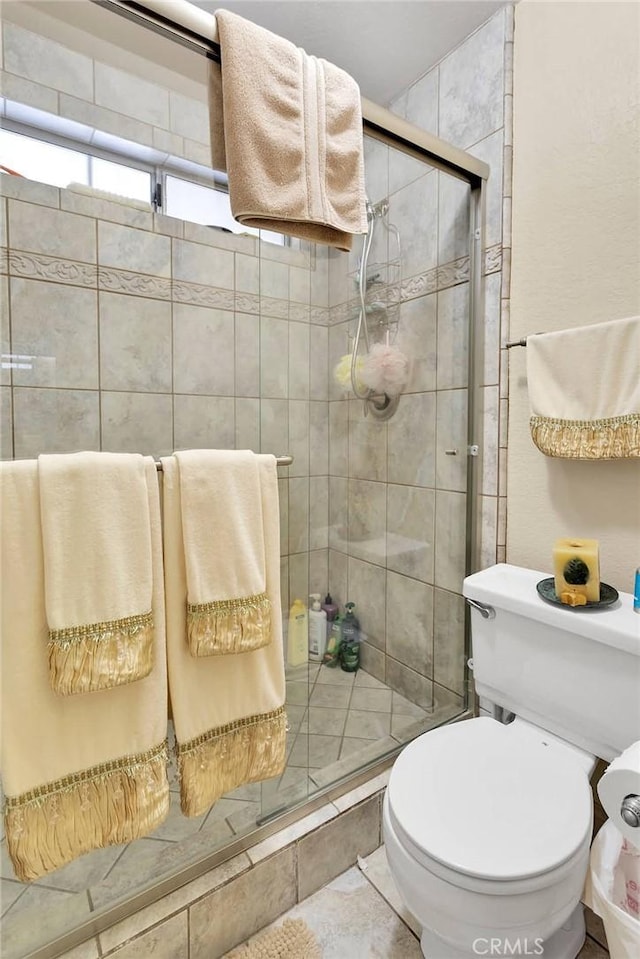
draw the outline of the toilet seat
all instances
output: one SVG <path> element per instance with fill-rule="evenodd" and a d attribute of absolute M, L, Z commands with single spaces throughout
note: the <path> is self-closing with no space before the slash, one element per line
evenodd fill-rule
<path fill-rule="evenodd" d="M 569 870 L 591 840 L 592 796 L 585 771 L 569 752 L 540 736 L 535 738 L 515 726 L 505 726 L 489 718 L 479 718 L 433 730 L 410 743 L 395 762 L 390 778 L 386 799 L 389 818 L 399 840 L 412 857 L 451 882 L 472 887 L 485 883 L 506 883 L 527 886 L 551 872 Z"/>

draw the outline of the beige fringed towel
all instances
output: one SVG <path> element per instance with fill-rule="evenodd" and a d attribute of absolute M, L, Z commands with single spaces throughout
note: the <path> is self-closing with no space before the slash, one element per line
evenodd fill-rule
<path fill-rule="evenodd" d="M 216 799 L 239 785 L 272 777 L 283 771 L 285 759 L 286 721 L 284 706 L 285 689 L 279 585 L 279 520 L 276 457 L 260 455 L 257 459 L 261 495 L 266 565 L 266 590 L 271 606 L 271 642 L 256 651 L 195 659 L 190 653 L 187 639 L 185 551 L 183 541 L 180 475 L 175 457 L 163 458 L 163 483 L 167 648 L 170 694 L 176 737 L 182 811 L 189 816 L 197 816 L 207 810 Z"/>
<path fill-rule="evenodd" d="M 530 425 L 533 442 L 547 456 L 592 460 L 640 457 L 640 316 L 553 333 L 533 335 L 527 338 L 527 375 L 531 414 Z"/>
<path fill-rule="evenodd" d="M 46 653 L 48 633 L 45 603 L 38 467 L 35 460 L 0 464 L 2 595 L 1 611 L 2 695 L 2 778 L 6 797 L 5 822 L 8 849 L 18 879 L 34 880 L 95 848 L 127 842 L 153 831 L 165 818 L 170 808 L 166 764 L 167 691 L 161 542 L 158 485 L 153 460 L 145 461 L 146 508 L 151 518 L 151 542 L 153 573 L 154 667 L 150 675 L 136 683 L 86 695 L 62 697 L 51 689 Z"/>
<path fill-rule="evenodd" d="M 189 648 L 193 656 L 248 652 L 271 642 L 271 605 L 265 589 L 265 551 L 261 488 L 256 455 L 250 451 L 191 450 L 174 454 L 178 464 L 181 492 L 180 501 L 187 584 L 187 625 Z"/>
<path fill-rule="evenodd" d="M 153 662 L 153 638 L 151 533 L 144 459 L 138 454 L 84 452 L 75 454 L 41 455 L 38 460 L 47 620 L 49 625 L 49 663 L 52 688 L 65 695 L 95 691 L 139 680 L 150 673 Z"/>
<path fill-rule="evenodd" d="M 347 251 L 351 249 L 353 235 L 367 233 L 361 102 L 358 86 L 348 74 L 326 61 L 309 55 L 288 41 L 226 10 L 215 12 L 221 51 L 221 65 L 210 64 L 209 104 L 213 168 L 227 171 L 232 215 L 243 225 L 286 233 Z"/>

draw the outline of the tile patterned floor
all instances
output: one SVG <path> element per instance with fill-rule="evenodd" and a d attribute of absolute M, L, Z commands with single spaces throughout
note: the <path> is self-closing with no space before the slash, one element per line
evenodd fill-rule
<path fill-rule="evenodd" d="M 286 697 L 289 730 L 287 736 L 287 767 L 281 776 L 264 783 L 244 786 L 218 801 L 206 815 L 189 820 L 180 813 L 178 781 L 171 769 L 171 810 L 168 819 L 150 836 L 129 844 L 95 851 L 30 885 L 16 881 L 3 838 L 0 846 L 0 907 L 3 953 L 9 959 L 13 942 L 18 944 L 31 916 L 37 916 L 39 928 L 64 931 L 96 910 L 141 888 L 149 877 L 157 878 L 225 844 L 229 839 L 248 830 L 256 824 L 387 752 L 423 729 L 452 717 L 458 709 L 454 706 L 430 715 L 360 669 L 356 675 L 314 663 L 287 670 Z"/>
<path fill-rule="evenodd" d="M 380 846 L 373 854 L 291 909 L 267 928 L 278 926 L 287 918 L 302 918 L 313 931 L 321 948 L 323 959 L 423 959 L 419 943 L 420 930 L 415 918 L 403 907 L 388 868 L 384 846 Z M 578 959 L 609 959 L 602 923 L 595 915 L 586 909 L 588 935 Z M 255 938 L 267 931 L 262 930 Z"/>

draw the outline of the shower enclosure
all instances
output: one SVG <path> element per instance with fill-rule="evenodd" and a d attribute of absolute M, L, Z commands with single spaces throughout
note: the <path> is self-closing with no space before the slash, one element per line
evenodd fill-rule
<path fill-rule="evenodd" d="M 162 455 L 181 448 L 244 448 L 292 456 L 291 465 L 279 468 L 283 620 L 294 600 L 330 592 L 336 604 L 355 603 L 362 632 L 360 668 L 356 674 L 314 663 L 287 669 L 288 762 L 282 777 L 237 789 L 196 820 L 181 816 L 174 773 L 171 816 L 154 834 L 127 845 L 94 852 L 31 885 L 16 881 L 2 840 L 3 957 L 54 956 L 73 941 L 73 930 L 105 927 L 229 856 L 329 793 L 382 764 L 416 734 L 465 714 L 468 706 L 462 578 L 474 564 L 477 520 L 478 428 L 473 379 L 480 347 L 483 163 L 365 101 L 364 145 L 367 195 L 377 224 L 366 258 L 362 238 L 349 255 L 273 234 L 242 231 L 229 217 L 224 178 L 209 171 L 205 95 L 207 43 L 181 28 L 117 3 L 94 4 L 86 0 L 69 11 L 54 2 L 44 14 L 24 3 L 4 12 L 3 36 L 6 82 L 1 164 L 24 176 L 2 175 L 1 211 L 6 221 L 6 258 L 3 250 L 2 457 L 31 458 L 42 452 L 100 449 Z M 410 359 L 409 379 L 401 395 L 380 412 L 354 394 L 350 365 L 363 304 L 371 342 L 391 341 Z"/>

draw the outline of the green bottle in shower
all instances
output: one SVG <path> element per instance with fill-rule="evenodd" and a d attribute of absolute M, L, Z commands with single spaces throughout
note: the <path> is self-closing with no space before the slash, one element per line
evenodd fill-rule
<path fill-rule="evenodd" d="M 342 642 L 340 652 L 340 657 L 341 667 L 344 671 L 351 672 L 356 672 L 360 664 L 360 624 L 354 612 L 355 604 L 351 602 L 345 603 L 345 615 L 342 627 Z"/>

